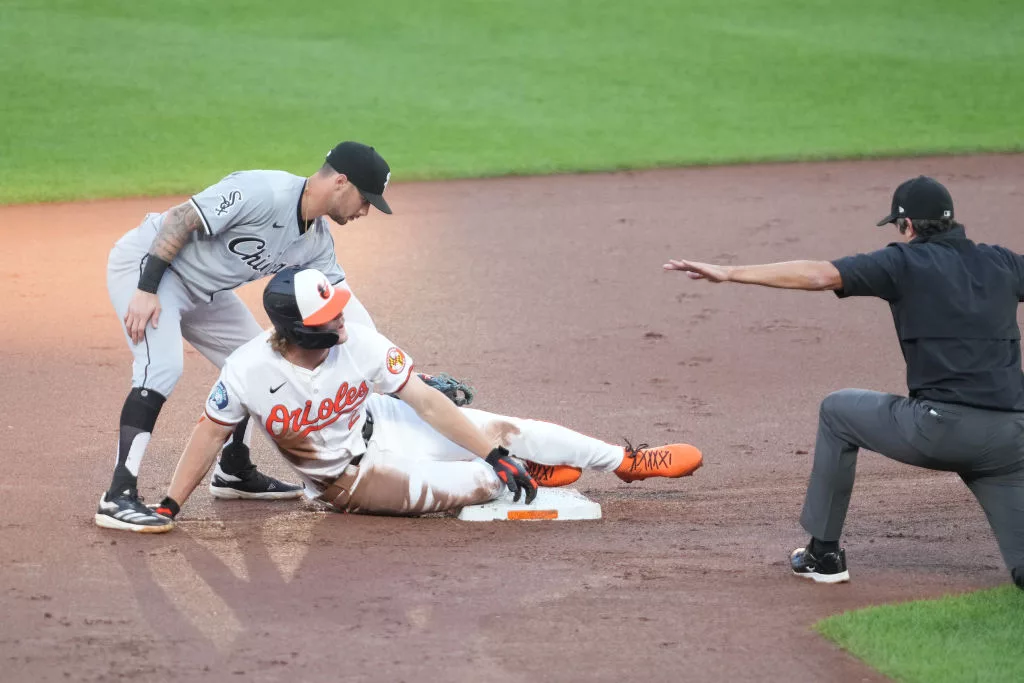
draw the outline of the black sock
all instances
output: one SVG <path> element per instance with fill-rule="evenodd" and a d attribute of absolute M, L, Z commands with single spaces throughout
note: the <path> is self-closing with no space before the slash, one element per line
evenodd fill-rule
<path fill-rule="evenodd" d="M 1011 572 L 1011 574 L 1017 587 L 1024 589 L 1024 566 L 1015 568 Z"/>
<path fill-rule="evenodd" d="M 251 461 L 249 448 L 245 445 L 244 438 L 249 422 L 248 415 L 237 425 L 227 444 L 221 452 L 220 461 L 220 468 L 225 474 L 234 475 L 253 466 Z"/>
<path fill-rule="evenodd" d="M 136 445 L 136 462 L 131 463 L 137 471 L 153 428 L 166 398 L 155 391 L 136 387 L 132 389 L 125 401 L 120 417 L 119 438 L 117 450 L 117 460 L 111 484 L 107 494 L 108 499 L 116 496 L 128 489 L 137 489 L 137 476 L 128 468 L 128 458 L 132 451 L 132 447 L 140 437 L 146 440 Z"/>
<path fill-rule="evenodd" d="M 812 538 L 809 546 L 811 554 L 817 557 L 819 557 L 824 554 L 838 552 L 839 548 L 839 544 L 838 541 L 821 541 L 816 538 Z"/>

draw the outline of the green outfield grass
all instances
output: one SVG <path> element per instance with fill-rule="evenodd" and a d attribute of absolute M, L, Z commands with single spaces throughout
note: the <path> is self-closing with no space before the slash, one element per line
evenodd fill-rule
<path fill-rule="evenodd" d="M 886 675 L 904 683 L 946 683 L 981 682 L 1004 683 L 1024 681 L 1024 592 L 1012 585 L 996 589 L 941 599 L 875 607 L 831 617 L 819 623 L 816 629 L 839 645 Z"/>
<path fill-rule="evenodd" d="M 311 0 L 296 4 L 264 0 L 0 0 L 0 202 L 194 191 L 236 168 L 271 167 L 309 173 L 333 143 L 351 137 L 375 144 L 393 165 L 395 180 L 610 169 L 777 159 L 797 159 L 1024 148 L 1024 4 L 1016 0 L 865 0 L 857 3 L 826 0 L 385 0 L 363 3 Z"/>

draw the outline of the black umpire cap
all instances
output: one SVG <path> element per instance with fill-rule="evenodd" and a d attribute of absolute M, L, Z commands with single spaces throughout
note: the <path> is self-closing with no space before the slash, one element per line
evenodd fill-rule
<path fill-rule="evenodd" d="M 392 210 L 382 196 L 390 179 L 390 167 L 374 148 L 357 142 L 347 141 L 337 145 L 327 154 L 326 161 L 336 172 L 346 175 L 369 203 L 384 213 L 391 214 Z"/>
<path fill-rule="evenodd" d="M 954 215 L 952 198 L 947 189 L 935 179 L 923 175 L 903 182 L 895 191 L 893 195 L 890 214 L 878 222 L 878 226 L 894 223 L 900 218 L 919 219 L 923 220 L 948 218 L 952 219 Z"/>

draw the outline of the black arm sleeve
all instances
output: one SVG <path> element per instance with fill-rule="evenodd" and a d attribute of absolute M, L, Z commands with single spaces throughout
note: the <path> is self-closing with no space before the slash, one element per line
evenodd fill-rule
<path fill-rule="evenodd" d="M 137 286 L 140 290 L 151 293 L 156 293 L 161 280 L 170 263 L 153 254 L 149 254 L 147 258 Z"/>

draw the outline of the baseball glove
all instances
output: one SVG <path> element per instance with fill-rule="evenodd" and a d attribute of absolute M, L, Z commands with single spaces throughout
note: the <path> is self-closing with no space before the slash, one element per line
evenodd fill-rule
<path fill-rule="evenodd" d="M 423 382 L 444 394 L 458 407 L 466 406 L 472 403 L 475 393 L 474 389 L 464 381 L 457 380 L 445 373 L 434 375 L 430 375 L 419 373 L 419 376 Z"/>

